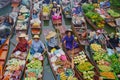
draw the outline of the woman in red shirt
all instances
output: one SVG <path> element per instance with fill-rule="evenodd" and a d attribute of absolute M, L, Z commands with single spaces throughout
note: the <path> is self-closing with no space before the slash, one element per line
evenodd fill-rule
<path fill-rule="evenodd" d="M 25 39 L 26 35 L 27 34 L 22 34 L 18 37 L 19 41 L 14 51 L 15 53 L 17 51 L 26 52 L 29 45 L 27 40 Z"/>

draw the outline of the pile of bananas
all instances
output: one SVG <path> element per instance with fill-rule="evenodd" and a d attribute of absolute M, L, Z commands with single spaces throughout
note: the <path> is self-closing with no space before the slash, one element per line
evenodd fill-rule
<path fill-rule="evenodd" d="M 95 44 L 91 44 L 91 46 L 92 50 L 97 51 L 97 52 L 102 50 L 102 49 L 101 45 Z"/>

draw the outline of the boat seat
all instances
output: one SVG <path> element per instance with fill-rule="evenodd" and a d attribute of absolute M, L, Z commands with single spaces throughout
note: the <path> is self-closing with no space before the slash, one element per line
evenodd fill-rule
<path fill-rule="evenodd" d="M 72 50 L 68 50 L 67 52 L 68 54 L 72 54 L 73 51 L 75 53 L 73 54 L 78 54 L 80 52 L 80 48 L 76 48 Z"/>
<path fill-rule="evenodd" d="M 9 52 L 5 51 L 2 51 L 1 55 L 0 56 L 0 61 L 5 61 L 6 59 L 7 53 Z"/>

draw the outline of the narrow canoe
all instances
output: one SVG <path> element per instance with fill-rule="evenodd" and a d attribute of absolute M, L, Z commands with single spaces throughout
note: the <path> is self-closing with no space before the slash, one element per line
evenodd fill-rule
<path fill-rule="evenodd" d="M 64 70 L 64 67 L 62 67 L 60 64 L 64 63 L 60 60 L 58 58 L 57 59 L 55 58 L 57 55 L 52 55 L 52 52 L 50 52 L 49 51 L 47 52 L 47 57 L 48 57 L 48 59 L 50 66 L 51 67 L 52 71 L 55 78 L 55 80 L 59 80 L 62 79 L 62 77 L 64 77 L 63 80 L 65 79 L 68 79 L 68 78 L 65 78 L 65 74 L 60 72 L 66 72 L 67 69 L 69 68 L 66 68 L 66 70 Z M 74 76 L 72 77 L 77 78 L 77 80 L 83 80 L 83 79 L 81 79 L 81 77 L 80 76 L 76 74 L 76 72 L 74 71 L 74 69 L 71 68 L 71 64 L 70 63 L 68 64 L 68 63 L 66 63 L 72 71 Z M 44 36 L 46 36 L 49 33 L 50 30 L 48 29 L 44 31 Z M 63 55 L 65 55 L 65 53 L 62 48 L 58 49 L 58 51 L 62 51 L 61 53 L 58 54 L 61 54 L 62 53 Z M 47 40 L 45 40 L 46 42 L 46 46 L 49 47 L 47 46 Z M 59 63 L 57 64 L 57 60 L 60 62 L 60 64 Z M 55 61 L 53 60 L 56 59 Z M 59 67 L 57 68 L 58 65 Z M 67 58 L 67 60 L 69 59 Z M 61 69 L 59 70 L 59 68 Z M 60 70 L 62 70 L 60 71 Z M 57 51 L 57 50 L 56 50 Z M 60 58 L 60 57 L 59 58 Z M 59 65 L 60 65 L 60 66 Z M 61 66 L 61 67 L 60 66 Z M 63 70 L 64 70 L 64 71 Z M 69 76 L 68 77 L 69 77 Z M 75 80 L 76 80 L 76 79 Z"/>
<path fill-rule="evenodd" d="M 2 78 L 3 74 L 3 70 L 5 66 L 5 64 L 7 60 L 8 53 L 9 49 L 9 45 L 10 39 L 13 34 L 13 32 L 15 25 L 17 17 L 18 16 L 14 16 L 14 18 L 10 17 L 12 18 L 14 23 L 13 24 L 10 28 L 11 28 L 10 31 L 10 32 L 5 41 L 1 46 L 0 44 L 0 64 L 1 62 L 0 66 L 1 68 L 0 73 L 0 80 Z M 4 26 L 1 22 L 1 27 L 3 25 Z M 3 22 L 4 22 L 4 21 L 3 20 Z"/>
<path fill-rule="evenodd" d="M 111 27 L 116 27 L 116 24 L 114 18 L 111 16 L 103 9 L 99 10 L 101 9 L 97 8 L 95 10 L 99 15 L 100 13 L 100 16 L 104 18 L 107 25 L 109 25 Z"/>
<path fill-rule="evenodd" d="M 37 15 L 38 15 L 38 20 L 40 21 L 37 21 L 41 23 L 39 23 L 35 22 L 31 24 L 30 28 L 31 26 L 31 31 L 32 35 L 36 35 L 34 34 L 39 35 L 41 32 L 41 28 L 42 30 L 41 26 L 42 26 L 41 22 L 42 12 L 40 10 Z M 30 22 L 31 20 L 31 22 L 35 20 L 33 18 L 32 20 L 32 15 L 34 7 L 34 4 L 32 4 L 31 17 Z"/>

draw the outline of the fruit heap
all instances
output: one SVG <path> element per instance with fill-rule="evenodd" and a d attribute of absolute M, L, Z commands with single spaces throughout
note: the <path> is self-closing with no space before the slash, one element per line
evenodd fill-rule
<path fill-rule="evenodd" d="M 83 51 L 80 52 L 78 56 L 74 57 L 74 64 L 77 66 L 77 68 L 82 73 L 85 80 L 93 80 L 93 76 L 94 76 L 94 74 L 92 74 L 92 72 L 94 72 L 93 69 L 95 67 L 90 62 L 89 63 L 87 58 L 85 54 Z M 90 72 L 91 72 L 91 73 Z M 88 75 L 87 75 L 88 74 Z M 92 75 L 93 75 L 93 76 Z"/>
<path fill-rule="evenodd" d="M 89 71 L 93 69 L 95 67 L 89 62 L 85 62 L 82 64 L 77 65 L 77 67 L 80 72 Z"/>
<path fill-rule="evenodd" d="M 93 51 L 100 51 L 102 49 L 101 46 L 102 45 L 94 44 L 96 43 L 90 45 Z"/>
<path fill-rule="evenodd" d="M 98 13 L 94 12 L 95 7 L 94 9 L 94 6 L 91 4 L 86 4 L 86 3 L 82 5 L 83 11 L 84 11 L 86 16 L 90 19 L 91 19 L 92 22 L 96 24 L 98 28 L 102 28 L 106 25 L 105 24 L 104 20 Z"/>
<path fill-rule="evenodd" d="M 95 12 L 90 11 L 84 14 L 89 18 L 89 20 L 90 18 L 92 22 L 95 23 L 98 28 L 104 28 L 105 24 L 104 20 L 99 14 Z"/>
<path fill-rule="evenodd" d="M 74 58 L 74 64 L 81 64 L 87 61 L 86 55 L 85 54 L 80 54 L 82 53 L 84 52 L 80 52 L 79 54 L 81 55 L 79 55 L 75 57 Z"/>
<path fill-rule="evenodd" d="M 48 5 L 44 5 L 42 11 L 43 9 L 43 15 L 49 15 L 50 13 L 50 6 Z"/>
<path fill-rule="evenodd" d="M 94 71 L 84 71 L 83 74 L 85 76 L 83 76 L 85 80 L 93 80 L 94 75 L 95 75 Z"/>
<path fill-rule="evenodd" d="M 111 9 L 108 9 L 107 12 L 113 17 L 120 17 L 120 14 Z"/>
<path fill-rule="evenodd" d="M 111 66 L 116 74 L 119 74 L 120 72 L 120 62 L 119 58 L 120 58 L 118 54 L 114 54 L 110 56 L 111 62 Z"/>
<path fill-rule="evenodd" d="M 85 13 L 90 12 L 88 11 L 93 11 L 94 9 L 94 8 L 93 4 L 89 4 L 85 3 L 82 5 L 82 7 Z"/>
<path fill-rule="evenodd" d="M 42 62 L 40 60 L 36 59 L 32 59 L 30 62 L 30 63 L 27 64 L 26 67 L 27 68 L 26 73 L 27 77 L 24 79 L 28 78 L 26 79 L 30 78 L 28 79 L 36 77 L 38 79 L 42 77 L 42 73 L 43 69 Z"/>
<path fill-rule="evenodd" d="M 115 80 L 115 77 L 113 72 L 101 72 L 100 75 L 104 77 L 106 77 L 110 79 Z"/>
<path fill-rule="evenodd" d="M 22 73 L 21 72 L 23 71 L 25 64 L 25 60 L 18 59 L 14 58 L 10 58 L 12 59 L 8 60 L 7 65 L 6 63 L 7 66 L 5 70 L 4 77 L 4 78 L 9 75 L 10 75 L 10 79 L 14 80 L 15 79 L 19 79 Z"/>
<path fill-rule="evenodd" d="M 113 68 L 111 66 L 111 62 L 110 64 L 111 61 L 107 53 L 102 49 L 100 45 L 99 46 L 99 48 L 98 46 L 97 44 L 94 44 L 95 45 L 92 44 L 91 48 L 95 50 L 94 51 L 93 59 L 94 57 L 95 62 L 96 62 L 99 69 L 102 77 L 106 79 L 112 79 L 113 77 L 114 76 L 115 78 L 115 75 L 112 76 L 108 76 L 110 75 L 106 76 L 106 73 L 105 75 L 103 74 L 107 72 L 110 73 L 115 74 L 111 71 L 113 71 Z M 95 49 L 94 48 L 96 47 L 95 46 L 96 45 L 97 48 L 98 47 L 97 49 Z"/>

